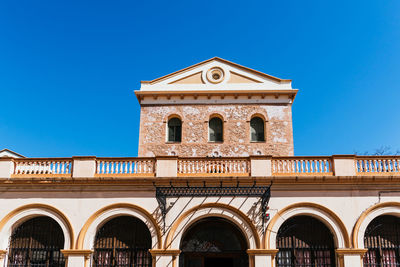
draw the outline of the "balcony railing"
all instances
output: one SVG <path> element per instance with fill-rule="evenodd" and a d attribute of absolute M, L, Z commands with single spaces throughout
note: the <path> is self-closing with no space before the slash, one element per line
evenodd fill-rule
<path fill-rule="evenodd" d="M 378 175 L 376 174 L 385 175 L 392 175 L 396 173 L 400 173 L 400 156 L 360 156 L 356 158 L 356 172 L 361 175 Z"/>
<path fill-rule="evenodd" d="M 369 156 L 340 155 L 327 157 L 261 157 L 257 156 L 253 157 L 208 158 L 210 157 L 198 158 L 163 157 L 157 158 L 107 158 L 85 157 L 59 158 L 22 158 L 18 159 L 0 158 L 0 178 L 45 178 L 52 177 L 69 178 L 112 177 L 202 177 L 212 176 L 237 177 L 250 176 L 254 177 L 305 176 L 345 176 L 349 177 L 360 176 L 400 176 L 400 156 Z"/>
<path fill-rule="evenodd" d="M 178 168 L 177 172 L 178 176 L 249 176 L 250 172 L 250 158 L 178 158 Z"/>
<path fill-rule="evenodd" d="M 96 158 L 96 176 L 154 176 L 155 170 L 155 158 Z"/>
<path fill-rule="evenodd" d="M 36 159 L 30 158 L 32 159 L 14 159 L 14 176 L 17 177 L 33 176 L 48 177 L 56 176 L 61 177 L 70 177 L 72 168 L 72 158 L 64 158 L 42 159 Z"/>
<path fill-rule="evenodd" d="M 332 157 L 280 157 L 276 158 L 272 158 L 272 174 L 275 175 L 332 175 Z"/>

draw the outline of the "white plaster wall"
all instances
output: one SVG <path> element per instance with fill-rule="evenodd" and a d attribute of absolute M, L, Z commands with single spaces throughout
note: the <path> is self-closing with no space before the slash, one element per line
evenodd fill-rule
<path fill-rule="evenodd" d="M 72 192 L 38 192 L 2 192 L 2 200 L 0 204 L 0 220 L 15 209 L 28 204 L 37 203 L 46 204 L 54 207 L 64 213 L 71 223 L 75 234 L 75 242 L 82 227 L 91 215 L 108 205 L 119 203 L 130 203 L 142 207 L 155 217 L 162 227 L 157 201 L 154 196 L 154 191 L 115 191 L 104 192 L 100 191 Z M 378 192 L 372 190 L 364 192 L 355 190 L 339 191 L 281 191 L 273 190 L 268 212 L 272 219 L 278 211 L 292 204 L 303 202 L 310 202 L 324 206 L 336 214 L 343 222 L 350 237 L 357 220 L 364 211 L 379 202 Z M 253 198 L 234 198 L 230 197 L 214 198 L 185 198 L 168 200 L 168 205 L 172 206 L 169 210 L 166 222 L 166 229 L 168 234 L 169 227 L 186 211 L 196 206 L 207 203 L 223 203 L 234 207 L 242 212 L 256 224 L 261 235 L 261 221 L 258 215 L 259 204 L 255 205 L 259 199 Z M 400 196 L 391 195 L 380 198 L 380 202 L 400 202 Z M 1 235 L 4 240 L 0 239 L 1 249 L 5 249 L 8 241 L 5 236 Z M 224 215 L 228 217 L 233 215 L 228 212 Z M 211 211 L 209 216 L 216 216 Z M 163 243 L 165 238 L 164 234 Z"/>

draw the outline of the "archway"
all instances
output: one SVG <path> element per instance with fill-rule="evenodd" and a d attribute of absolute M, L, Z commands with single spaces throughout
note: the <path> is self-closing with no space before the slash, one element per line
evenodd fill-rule
<path fill-rule="evenodd" d="M 180 245 L 181 253 L 179 259 L 179 267 L 185 267 L 248 267 L 247 243 L 243 234 L 237 226 L 226 219 L 219 217 L 208 217 L 199 220 L 191 226 L 189 228 L 184 234 Z"/>
<path fill-rule="evenodd" d="M 64 235 L 62 230 L 58 223 L 52 218 L 45 216 L 38 216 L 30 219 L 24 222 L 14 229 L 11 236 L 10 241 L 8 261 L 8 267 L 30 266 L 43 267 L 65 267 L 65 259 L 60 250 L 64 248 Z"/>
<path fill-rule="evenodd" d="M 279 250 L 276 257 L 276 267 L 317 267 L 321 266 L 326 267 L 336 267 L 335 256 L 335 249 L 333 236 L 329 229 L 319 220 L 310 216 L 294 216 L 283 223 L 277 234 L 276 246 Z"/>
<path fill-rule="evenodd" d="M 132 266 L 139 267 L 152 267 L 152 258 L 149 249 L 151 249 L 151 243 L 152 241 L 150 232 L 146 225 L 140 220 L 131 216 L 121 216 L 111 219 L 102 226 L 97 231 L 94 243 L 93 267 L 128 267 Z"/>
<path fill-rule="evenodd" d="M 368 249 L 368 250 L 363 259 L 365 267 L 389 267 L 400 266 L 400 218 L 390 215 L 384 215 L 373 219 L 366 229 L 364 237 L 364 247 Z"/>

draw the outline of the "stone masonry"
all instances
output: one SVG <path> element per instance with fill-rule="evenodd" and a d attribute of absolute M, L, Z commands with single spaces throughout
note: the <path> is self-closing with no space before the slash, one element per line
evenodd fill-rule
<path fill-rule="evenodd" d="M 294 152 L 293 145 L 291 104 L 235 104 L 223 105 L 213 104 L 211 105 L 176 105 L 142 106 L 141 111 L 140 124 L 139 157 L 147 157 L 173 155 L 184 157 L 204 157 L 209 156 L 238 157 L 254 155 L 293 156 Z M 223 143 L 208 142 L 208 120 L 215 115 L 224 118 Z M 250 120 L 255 114 L 266 120 L 265 130 L 266 142 L 250 142 Z M 179 117 L 182 121 L 182 143 L 170 143 L 166 142 L 167 121 L 174 116 Z"/>

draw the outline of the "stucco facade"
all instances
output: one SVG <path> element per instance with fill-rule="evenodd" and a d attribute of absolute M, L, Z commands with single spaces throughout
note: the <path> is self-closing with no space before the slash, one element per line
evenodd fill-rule
<path fill-rule="evenodd" d="M 366 247 L 366 236 L 370 234 L 368 227 L 378 218 L 400 218 L 400 156 L 366 156 L 342 155 L 307 157 L 293 156 L 291 109 L 296 90 L 291 89 L 290 82 L 266 75 L 220 59 L 212 59 L 172 74 L 143 84 L 141 90 L 136 94 L 141 104 L 141 120 L 139 158 L 109 158 L 87 157 L 57 158 L 0 158 L 0 267 L 13 267 L 23 260 L 28 267 L 36 256 L 22 251 L 33 251 L 27 244 L 13 241 L 30 239 L 32 244 L 39 240 L 26 235 L 18 236 L 18 231 L 35 218 L 47 218 L 56 223 L 63 238 L 53 253 L 62 255 L 66 261 L 53 266 L 79 267 L 100 266 L 205 267 L 214 266 L 217 259 L 225 263 L 219 266 L 279 267 L 296 266 L 294 262 L 287 263 L 284 252 L 296 251 L 281 247 L 282 230 L 291 219 L 310 218 L 322 224 L 333 241 L 324 267 L 368 267 L 363 263 L 371 248 Z M 243 241 L 239 252 L 217 251 L 218 243 L 210 239 L 207 245 L 214 244 L 213 251 L 195 251 L 188 251 L 185 245 L 195 226 L 215 222 L 235 228 Z M 133 218 L 149 232 L 148 245 L 129 259 L 129 263 L 119 261 L 125 257 L 129 242 L 116 234 L 131 231 L 130 226 L 117 228 L 114 235 L 107 233 L 103 241 L 114 240 L 109 248 L 97 242 L 107 225 L 119 218 Z M 217 114 L 223 122 L 223 142 L 209 142 L 209 120 Z M 265 123 L 265 141 L 251 142 L 250 122 L 253 116 L 259 116 Z M 178 142 L 167 142 L 168 121 L 172 116 L 181 119 L 182 139 Z M 290 259 L 309 261 L 308 266 L 319 266 L 314 258 L 293 254 Z M 216 66 L 216 73 L 225 76 L 215 76 L 216 83 L 206 81 Z M 305 236 L 318 235 L 318 228 L 306 230 Z M 387 262 L 395 264 L 398 259 L 396 255 Z M 44 266 L 49 266 L 49 260 L 44 259 Z M 125 243 L 118 247 L 116 240 Z M 302 249 L 315 253 L 304 246 Z"/>

